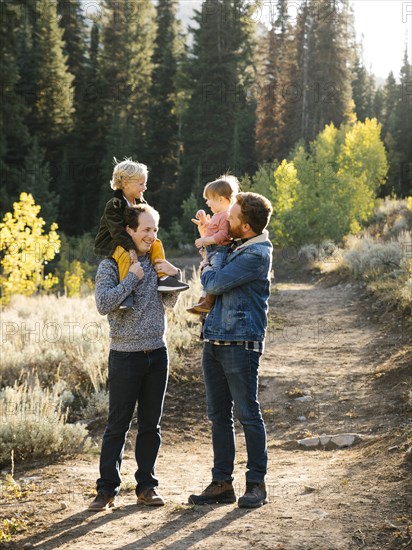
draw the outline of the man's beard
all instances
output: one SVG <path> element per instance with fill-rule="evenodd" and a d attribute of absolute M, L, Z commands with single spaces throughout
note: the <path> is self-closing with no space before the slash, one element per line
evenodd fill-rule
<path fill-rule="evenodd" d="M 240 225 L 237 226 L 232 228 L 231 226 L 229 230 L 229 235 L 233 238 L 235 239 L 242 238 L 242 234 L 241 232 Z"/>

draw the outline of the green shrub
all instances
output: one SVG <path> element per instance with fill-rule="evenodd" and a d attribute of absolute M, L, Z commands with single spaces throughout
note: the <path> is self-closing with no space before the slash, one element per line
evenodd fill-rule
<path fill-rule="evenodd" d="M 315 243 L 330 239 L 338 243 L 346 233 L 359 233 L 361 226 L 373 213 L 376 191 L 385 182 L 387 163 L 384 146 L 380 138 L 380 126 L 375 119 L 367 120 L 363 123 L 359 122 L 336 129 L 333 124 L 327 126 L 310 145 L 309 150 L 303 145 L 298 145 L 293 152 L 290 162 L 284 160 L 275 171 L 275 180 L 272 194 L 274 213 L 270 226 L 274 234 L 274 239 L 277 244 L 296 244 Z"/>

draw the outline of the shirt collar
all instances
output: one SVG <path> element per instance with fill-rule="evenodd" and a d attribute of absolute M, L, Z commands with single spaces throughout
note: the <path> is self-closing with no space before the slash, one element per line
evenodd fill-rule
<path fill-rule="evenodd" d="M 241 245 L 242 245 L 251 239 L 257 237 L 255 236 L 247 238 L 243 238 L 234 239 L 232 243 L 230 244 L 229 251 L 230 252 L 234 251 L 235 249 Z"/>

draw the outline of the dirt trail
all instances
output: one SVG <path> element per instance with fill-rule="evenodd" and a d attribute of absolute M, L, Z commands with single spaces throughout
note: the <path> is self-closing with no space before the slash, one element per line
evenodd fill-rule
<path fill-rule="evenodd" d="M 98 466 L 98 454 L 83 456 L 66 462 L 24 472 L 25 477 L 35 476 L 38 489 L 23 502 L 6 506 L 7 512 L 20 510 L 29 521 L 31 531 L 20 534 L 17 542 L 4 546 L 14 550 L 31 547 L 45 550 L 60 549 L 136 550 L 141 549 L 264 549 L 319 550 L 399 548 L 405 530 L 412 523 L 408 466 L 403 461 L 403 452 L 397 442 L 399 425 L 408 418 L 398 414 L 403 389 L 402 379 L 375 373 L 380 368 L 390 372 L 392 356 L 406 341 L 401 329 L 384 332 L 368 318 L 369 310 L 361 303 L 362 289 L 346 286 L 325 287 L 311 283 L 282 283 L 271 300 L 271 324 L 261 371 L 261 403 L 267 425 L 270 466 L 267 481 L 270 503 L 258 510 L 242 510 L 233 505 L 191 507 L 186 504 L 189 493 L 202 489 L 210 480 L 211 452 L 208 427 L 201 402 L 191 408 L 189 393 L 185 393 L 183 412 L 175 405 L 179 387 L 173 386 L 166 406 L 162 448 L 158 468 L 162 492 L 168 502 L 165 507 L 153 510 L 136 506 L 133 491 L 134 458 L 129 446 L 123 466 L 125 487 L 119 500 L 120 508 L 92 515 L 84 509 L 91 499 Z M 357 446 L 336 451 L 298 449 L 295 441 L 306 435 L 335 434 L 345 432 L 358 432 L 364 440 Z M 235 483 L 237 494 L 243 493 L 246 456 L 241 429 L 237 424 L 238 444 Z M 303 403 L 286 394 L 296 387 L 313 399 Z M 200 374 L 199 359 L 192 369 Z"/>

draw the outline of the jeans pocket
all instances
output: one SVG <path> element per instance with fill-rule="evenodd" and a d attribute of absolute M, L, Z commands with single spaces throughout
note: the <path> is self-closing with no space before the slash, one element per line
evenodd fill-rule
<path fill-rule="evenodd" d="M 114 377 L 119 378 L 128 378 L 130 370 L 130 366 L 132 362 L 132 354 L 128 352 L 123 352 L 114 350 L 110 350 L 109 354 L 108 369 L 108 377 L 109 383 Z"/>
<path fill-rule="evenodd" d="M 116 350 L 110 349 L 109 354 L 109 361 L 111 358 L 116 359 L 124 360 L 128 358 L 132 355 L 131 352 L 118 351 Z"/>

